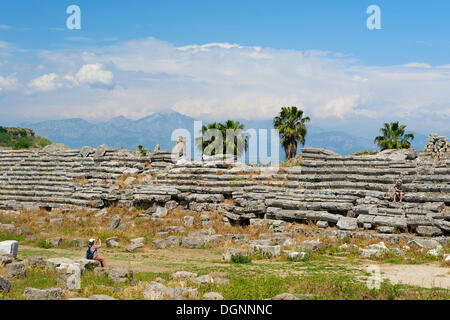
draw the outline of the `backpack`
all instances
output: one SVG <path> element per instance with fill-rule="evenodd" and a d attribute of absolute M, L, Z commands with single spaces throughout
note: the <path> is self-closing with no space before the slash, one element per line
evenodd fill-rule
<path fill-rule="evenodd" d="M 86 253 L 86 258 L 90 260 L 92 260 L 94 256 L 94 255 L 91 251 L 91 247 L 89 247 Z"/>

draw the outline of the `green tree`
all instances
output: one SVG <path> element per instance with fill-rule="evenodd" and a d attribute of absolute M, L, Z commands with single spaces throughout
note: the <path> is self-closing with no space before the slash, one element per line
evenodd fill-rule
<path fill-rule="evenodd" d="M 410 148 L 411 144 L 408 140 L 414 140 L 414 135 L 410 133 L 405 134 L 406 125 L 399 125 L 398 120 L 397 122 L 385 123 L 384 127 L 380 128 L 380 132 L 382 135 L 375 137 L 374 141 L 382 151 L 388 149 L 399 149 Z"/>
<path fill-rule="evenodd" d="M 285 151 L 286 157 L 288 159 L 294 158 L 297 153 L 297 147 L 298 143 L 305 144 L 305 138 L 307 134 L 307 130 L 306 123 L 310 121 L 310 117 L 303 117 L 303 110 L 298 109 L 295 105 L 290 107 L 283 107 L 280 112 L 279 115 L 274 118 L 274 128 L 278 130 L 281 136 L 280 141 Z"/>
<path fill-rule="evenodd" d="M 202 136 L 197 138 L 196 141 L 197 148 L 202 151 L 202 154 L 215 155 L 217 150 L 221 151 L 217 154 L 232 154 L 237 157 L 242 155 L 243 151 L 248 149 L 248 133 L 244 132 L 244 125 L 237 121 L 227 120 L 225 124 L 214 122 L 202 127 L 201 132 Z M 220 138 L 216 136 L 220 134 Z"/>

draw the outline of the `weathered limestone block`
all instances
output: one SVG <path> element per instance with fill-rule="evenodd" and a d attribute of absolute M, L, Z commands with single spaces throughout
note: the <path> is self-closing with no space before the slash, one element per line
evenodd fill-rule
<path fill-rule="evenodd" d="M 26 276 L 26 268 L 24 263 L 22 262 L 16 262 L 14 263 L 10 263 L 5 266 L 7 266 L 7 270 L 8 278 L 21 278 Z"/>
<path fill-rule="evenodd" d="M 54 270 L 62 264 L 71 264 L 75 262 L 71 259 L 65 258 L 48 258 L 46 262 L 46 268 L 48 268 L 50 270 Z"/>
<path fill-rule="evenodd" d="M 8 293 L 10 291 L 11 287 L 11 282 L 7 279 L 4 278 L 0 276 L 0 293 Z"/>
<path fill-rule="evenodd" d="M 8 264 L 12 263 L 14 261 L 14 257 L 12 255 L 8 254 L 0 254 L 0 266 L 3 267 L 7 265 Z"/>
<path fill-rule="evenodd" d="M 126 247 L 126 251 L 129 252 L 133 252 L 138 249 L 144 247 L 144 243 L 140 242 L 141 243 L 135 243 L 130 245 Z"/>
<path fill-rule="evenodd" d="M 397 217 L 381 216 L 376 216 L 374 219 L 373 224 L 383 226 L 398 227 L 396 228 L 406 229 L 407 227 L 407 223 L 406 218 Z"/>
<path fill-rule="evenodd" d="M 160 300 L 167 299 L 173 296 L 175 292 L 174 293 L 174 289 L 166 287 L 166 286 L 160 283 L 153 281 L 144 289 L 143 294 L 143 298 L 146 300 Z"/>
<path fill-rule="evenodd" d="M 197 273 L 190 272 L 186 271 L 177 271 L 171 275 L 170 279 L 175 280 L 187 280 L 196 278 L 198 276 Z"/>
<path fill-rule="evenodd" d="M 210 275 L 204 275 L 196 277 L 193 281 L 198 284 L 202 285 L 206 284 L 210 284 L 214 283 L 214 278 Z"/>
<path fill-rule="evenodd" d="M 106 244 L 106 245 L 108 248 L 112 248 L 120 246 L 119 245 L 119 238 L 117 237 L 112 237 L 105 240 Z"/>
<path fill-rule="evenodd" d="M 107 227 L 109 230 L 113 230 L 118 228 L 121 222 L 121 220 L 120 216 L 116 215 L 112 217 L 111 217 L 108 223 Z"/>
<path fill-rule="evenodd" d="M 59 247 L 62 243 L 63 239 L 60 237 L 55 237 L 47 239 L 46 238 L 46 243 L 53 247 Z"/>
<path fill-rule="evenodd" d="M 326 246 L 319 240 L 306 240 L 300 245 L 300 249 L 305 250 L 309 250 L 313 251 L 324 248 Z"/>
<path fill-rule="evenodd" d="M 18 251 L 18 241 L 14 240 L 6 240 L 8 241 L 4 241 L 0 242 L 0 254 L 10 254 L 15 258 L 16 258 Z"/>
<path fill-rule="evenodd" d="M 30 300 L 61 300 L 62 298 L 62 289 L 60 288 L 53 288 L 40 290 L 40 289 L 33 288 L 27 287 L 29 288 L 26 288 L 23 295 L 25 299 Z"/>
<path fill-rule="evenodd" d="M 418 226 L 415 231 L 418 235 L 423 236 L 430 237 L 442 235 L 442 233 L 443 233 L 441 229 L 433 226 Z"/>
<path fill-rule="evenodd" d="M 96 268 L 101 266 L 101 265 L 100 261 L 89 259 L 82 258 L 74 260 L 74 263 L 78 264 L 81 270 L 81 272 L 84 272 L 84 270 L 93 270 Z"/>
<path fill-rule="evenodd" d="M 351 231 L 356 230 L 358 226 L 357 224 L 357 220 L 356 218 L 346 217 L 340 217 L 336 225 L 340 230 L 347 230 Z"/>
<path fill-rule="evenodd" d="M 58 276 L 57 278 L 58 284 L 69 290 L 77 290 L 81 288 L 81 269 L 79 264 L 74 263 L 72 264 L 62 264 L 56 268 Z"/>
<path fill-rule="evenodd" d="M 132 271 L 125 268 L 121 268 L 119 267 L 117 268 L 112 268 L 108 270 L 108 276 L 113 282 L 124 283 L 129 281 L 132 280 L 133 276 L 133 272 Z"/>

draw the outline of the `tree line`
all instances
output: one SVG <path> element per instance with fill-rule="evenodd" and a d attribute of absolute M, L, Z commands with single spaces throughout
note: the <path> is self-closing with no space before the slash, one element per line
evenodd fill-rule
<path fill-rule="evenodd" d="M 231 154 L 237 157 L 241 156 L 248 147 L 249 134 L 244 131 L 244 125 L 238 121 L 228 120 L 224 123 L 215 122 L 202 126 L 201 132 L 201 136 L 197 138 L 195 142 L 197 147 L 204 154 L 212 155 L 219 154 Z M 273 120 L 273 127 L 278 130 L 280 137 L 280 142 L 285 152 L 286 160 L 291 159 L 296 156 L 299 144 L 304 146 L 308 132 L 307 124 L 311 121 L 310 117 L 304 115 L 304 112 L 295 106 L 282 107 L 279 113 Z M 410 148 L 411 142 L 414 138 L 414 134 L 405 132 L 406 125 L 401 125 L 397 122 L 385 123 L 380 130 L 381 135 L 375 137 L 374 142 L 382 151 L 388 149 L 399 149 Z"/>

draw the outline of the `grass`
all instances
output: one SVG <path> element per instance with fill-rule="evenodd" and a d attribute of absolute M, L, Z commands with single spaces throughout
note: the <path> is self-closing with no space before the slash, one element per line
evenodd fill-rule
<path fill-rule="evenodd" d="M 163 272 L 136 272 L 132 281 L 128 283 L 115 283 L 105 276 L 97 277 L 92 271 L 86 270 L 82 276 L 81 289 L 76 292 L 63 291 L 63 298 L 76 297 L 88 297 L 94 294 L 105 294 L 118 299 L 142 299 L 142 293 L 149 282 L 159 278 L 166 280 L 166 285 L 170 287 L 190 286 L 197 287 L 200 297 L 207 292 L 214 291 L 219 293 L 229 300 L 259 300 L 271 298 L 281 293 L 287 292 L 296 294 L 309 295 L 314 299 L 321 300 L 400 300 L 408 299 L 443 300 L 450 299 L 449 290 L 436 288 L 428 289 L 408 285 L 392 284 L 386 280 L 380 283 L 379 289 L 370 289 L 366 283 L 367 274 L 362 278 L 356 273 L 341 272 L 341 270 L 332 270 L 325 268 L 312 268 L 309 272 L 297 275 L 289 273 L 284 276 L 273 274 L 266 274 L 267 270 L 263 267 L 250 275 L 244 266 L 218 272 L 216 268 L 201 269 L 199 274 L 210 274 L 219 273 L 230 280 L 230 285 L 220 285 L 214 284 L 200 285 L 193 283 L 184 283 L 169 280 L 171 273 Z M 25 278 L 13 280 L 10 293 L 0 293 L 0 300 L 7 299 L 23 299 L 22 295 L 26 287 L 32 287 L 41 289 L 54 287 L 58 286 L 55 272 L 39 269 L 27 269 L 27 274 Z"/>

